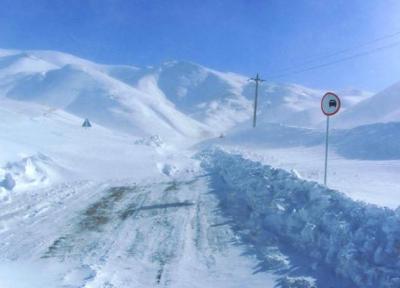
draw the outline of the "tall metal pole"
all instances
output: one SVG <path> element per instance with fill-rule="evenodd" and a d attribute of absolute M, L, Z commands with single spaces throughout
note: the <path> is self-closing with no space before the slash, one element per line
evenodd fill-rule
<path fill-rule="evenodd" d="M 327 116 L 326 129 L 326 135 L 325 152 L 325 165 L 324 180 L 324 184 L 326 187 L 327 183 L 327 171 L 328 153 L 329 135 L 329 116 Z"/>
<path fill-rule="evenodd" d="M 251 78 L 249 79 L 255 81 L 256 85 L 255 90 L 254 109 L 253 118 L 253 128 L 257 127 L 256 126 L 257 111 L 258 99 L 258 88 L 259 82 L 263 82 L 266 81 L 260 78 L 258 73 L 257 72 L 256 78 Z"/>
<path fill-rule="evenodd" d="M 253 128 L 257 127 L 256 126 L 257 107 L 258 97 L 258 87 L 259 79 L 259 75 L 257 74 L 256 80 L 255 97 L 254 102 L 254 106 L 253 123 Z"/>

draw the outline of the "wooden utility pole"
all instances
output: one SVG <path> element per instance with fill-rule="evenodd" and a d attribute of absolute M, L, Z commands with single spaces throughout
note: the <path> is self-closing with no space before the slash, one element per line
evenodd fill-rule
<path fill-rule="evenodd" d="M 255 90 L 254 109 L 253 120 L 253 128 L 257 127 L 256 126 L 257 109 L 258 99 L 258 86 L 260 82 L 262 82 L 266 81 L 260 78 L 258 73 L 257 72 L 256 78 L 250 78 L 249 80 L 255 81 L 256 85 Z"/>

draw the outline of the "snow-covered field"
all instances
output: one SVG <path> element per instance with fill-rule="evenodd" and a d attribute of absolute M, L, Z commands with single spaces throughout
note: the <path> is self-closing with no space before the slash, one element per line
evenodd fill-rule
<path fill-rule="evenodd" d="M 176 287 L 361 288 L 400 287 L 399 258 L 400 237 L 399 222 L 400 154 L 397 143 L 400 132 L 394 99 L 396 85 L 374 96 L 367 92 L 354 90 L 342 91 L 344 111 L 333 123 L 332 140 L 329 162 L 328 188 L 321 186 L 323 174 L 323 119 L 318 107 L 322 91 L 291 84 L 266 83 L 260 89 L 259 127 L 250 129 L 253 87 L 244 76 L 214 70 L 192 63 L 173 61 L 156 67 L 110 66 L 98 64 L 63 53 L 48 51 L 0 51 L 0 288 L 66 287 L 71 288 Z M 379 109 L 373 109 L 374 115 L 361 114 L 364 106 L 376 105 L 376 97 L 388 98 L 391 105 L 382 110 L 388 115 L 379 115 L 379 119 L 395 123 L 376 124 L 346 129 L 359 124 L 370 124 Z M 92 128 L 81 127 L 85 117 L 91 121 Z M 354 110 L 360 119 L 350 119 Z"/>

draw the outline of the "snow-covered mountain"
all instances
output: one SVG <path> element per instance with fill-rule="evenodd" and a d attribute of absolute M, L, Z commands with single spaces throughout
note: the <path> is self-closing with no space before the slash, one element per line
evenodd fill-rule
<path fill-rule="evenodd" d="M 183 137 L 199 139 L 217 135 L 244 121 L 251 121 L 254 95 L 254 83 L 249 81 L 247 77 L 232 73 L 216 71 L 191 62 L 175 61 L 167 62 L 155 67 L 140 67 L 121 65 L 102 65 L 60 52 L 48 51 L 32 51 L 0 50 L 0 96 L 16 100 L 33 102 L 48 106 L 50 110 L 61 109 L 82 118 L 88 118 L 101 125 L 137 135 L 152 135 L 157 134 L 169 139 Z M 320 99 L 324 91 L 304 87 L 292 84 L 278 84 L 265 82 L 260 86 L 259 105 L 259 123 L 268 122 L 299 126 L 315 126 L 324 120 L 319 108 Z M 346 109 L 368 97 L 368 93 L 352 90 L 340 92 Z"/>

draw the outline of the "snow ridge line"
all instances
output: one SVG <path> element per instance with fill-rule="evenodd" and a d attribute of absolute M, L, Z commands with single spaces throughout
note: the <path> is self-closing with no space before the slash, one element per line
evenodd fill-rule
<path fill-rule="evenodd" d="M 215 191 L 225 203 L 220 204 L 230 208 L 230 213 L 235 213 L 248 229 L 272 233 L 281 241 L 287 243 L 293 249 L 308 256 L 312 267 L 321 265 L 335 272 L 338 279 L 343 278 L 353 283 L 352 287 L 379 288 L 400 287 L 400 214 L 390 209 L 354 201 L 338 191 L 332 190 L 313 182 L 303 180 L 288 172 L 245 159 L 240 155 L 229 154 L 217 148 L 211 148 L 201 152 L 197 156 L 206 172 L 210 173 L 211 181 L 219 183 L 218 187 L 224 187 Z"/>

